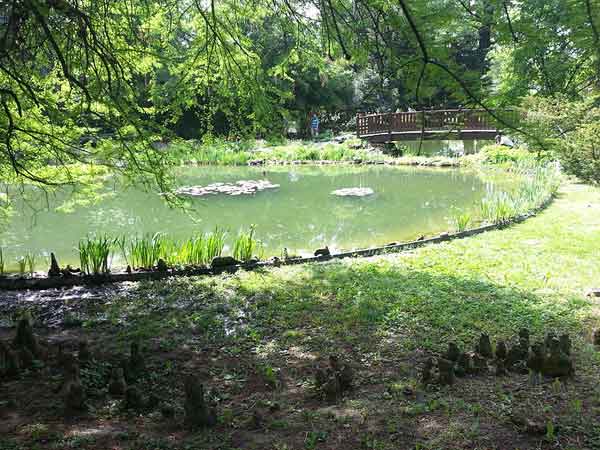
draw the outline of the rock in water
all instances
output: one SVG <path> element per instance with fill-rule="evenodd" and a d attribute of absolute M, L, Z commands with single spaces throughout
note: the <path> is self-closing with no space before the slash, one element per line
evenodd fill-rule
<path fill-rule="evenodd" d="M 127 389 L 127 385 L 124 378 L 123 368 L 113 368 L 111 374 L 111 378 L 109 382 L 108 389 L 109 394 L 113 396 L 118 397 L 125 395 Z"/>
<path fill-rule="evenodd" d="M 206 403 L 204 396 L 204 389 L 202 384 L 193 375 L 189 375 L 186 379 L 185 384 L 185 401 L 184 405 L 185 415 L 185 425 L 191 429 L 202 428 L 213 426 L 216 422 L 216 414 L 214 410 L 210 409 Z"/>
<path fill-rule="evenodd" d="M 461 353 L 456 343 L 452 342 L 451 342 L 449 343 L 448 344 L 448 348 L 446 353 L 445 358 L 451 361 L 456 362 L 461 354 Z"/>
<path fill-rule="evenodd" d="M 506 343 L 501 340 L 497 342 L 495 353 L 497 361 L 498 360 L 505 360 L 507 356 L 507 350 Z"/>
<path fill-rule="evenodd" d="M 454 367 L 454 363 L 451 361 L 444 358 L 439 358 L 438 361 L 439 379 L 439 383 L 443 385 L 450 385 L 454 384 L 454 374 L 455 376 Z"/>
<path fill-rule="evenodd" d="M 48 273 L 48 277 L 52 278 L 53 277 L 57 277 L 61 275 L 61 270 L 54 253 L 50 253 L 51 259 L 51 264 Z"/>
<path fill-rule="evenodd" d="M 326 247 L 318 249 L 314 252 L 314 256 L 319 257 L 327 257 L 331 255 L 330 251 L 328 248 L 328 246 L 324 246 Z"/>
<path fill-rule="evenodd" d="M 493 355 L 492 348 L 490 340 L 489 335 L 482 333 L 480 337 L 479 342 L 477 348 L 479 354 L 485 358 L 492 358 Z"/>

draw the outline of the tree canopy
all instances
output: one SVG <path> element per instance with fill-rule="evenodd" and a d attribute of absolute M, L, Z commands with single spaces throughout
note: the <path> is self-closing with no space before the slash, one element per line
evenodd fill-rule
<path fill-rule="evenodd" d="M 70 180 L 68 162 L 92 160 L 128 175 L 134 181 L 162 188 L 168 183 L 165 158 L 153 143 L 178 138 L 200 138 L 208 133 L 229 136 L 283 134 L 293 122 L 302 127 L 310 111 L 317 110 L 330 122 L 349 121 L 357 111 L 456 106 L 517 106 L 529 95 L 580 100 L 595 96 L 600 79 L 600 6 L 596 0 L 439 0 L 428 1 L 382 0 L 136 0 L 117 2 L 109 0 L 17 0 L 0 2 L 0 169 L 2 177 L 47 184 L 64 183 Z M 47 175 L 47 164 L 58 164 L 66 169 Z"/>

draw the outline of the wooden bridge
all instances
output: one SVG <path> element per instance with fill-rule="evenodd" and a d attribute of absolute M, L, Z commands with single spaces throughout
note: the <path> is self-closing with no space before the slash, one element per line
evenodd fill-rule
<path fill-rule="evenodd" d="M 493 139 L 501 129 L 497 121 L 486 110 L 468 109 L 455 109 L 451 110 L 432 110 L 408 112 L 370 114 L 360 113 L 356 117 L 357 133 L 358 137 L 373 143 L 383 143 L 395 141 L 427 139 L 458 139 L 462 140 L 479 139 Z M 502 111 L 498 112 L 507 123 L 516 124 L 517 111 Z"/>

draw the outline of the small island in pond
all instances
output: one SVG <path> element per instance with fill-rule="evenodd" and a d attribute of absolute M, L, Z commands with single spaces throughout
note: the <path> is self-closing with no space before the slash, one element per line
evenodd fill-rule
<path fill-rule="evenodd" d="M 206 186 L 196 186 L 182 187 L 176 190 L 176 194 L 198 197 L 209 195 L 223 194 L 231 196 L 246 195 L 251 195 L 263 190 L 280 188 L 280 184 L 274 184 L 267 180 L 241 180 L 234 183 L 224 183 L 220 182 L 211 184 Z"/>
<path fill-rule="evenodd" d="M 345 188 L 336 190 L 330 193 L 333 195 L 343 197 L 364 197 L 369 196 L 374 194 L 374 190 L 370 188 L 363 188 L 356 187 L 352 188 Z"/>

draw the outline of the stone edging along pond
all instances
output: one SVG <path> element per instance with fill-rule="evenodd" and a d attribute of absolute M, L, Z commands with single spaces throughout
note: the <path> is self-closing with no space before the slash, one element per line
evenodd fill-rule
<path fill-rule="evenodd" d="M 489 231 L 505 228 L 515 223 L 519 223 L 535 215 L 550 205 L 555 197 L 551 196 L 535 209 L 528 213 L 517 216 L 505 222 L 481 226 L 460 232 L 452 233 L 443 233 L 437 236 L 410 242 L 389 244 L 389 245 L 319 256 L 291 258 L 284 260 L 277 258 L 271 258 L 267 260 L 216 267 L 197 267 L 178 269 L 159 270 L 113 273 L 95 276 L 87 275 L 78 275 L 54 277 L 39 277 L 27 278 L 5 277 L 0 278 L 0 290 L 36 290 L 65 287 L 93 285 L 108 283 L 131 281 L 158 280 L 178 276 L 217 275 L 223 273 L 234 273 L 240 270 L 255 270 L 263 268 L 329 261 L 329 260 L 356 257 L 367 257 L 391 253 L 396 253 L 421 247 L 430 244 L 435 244 L 457 239 L 469 237 Z"/>

